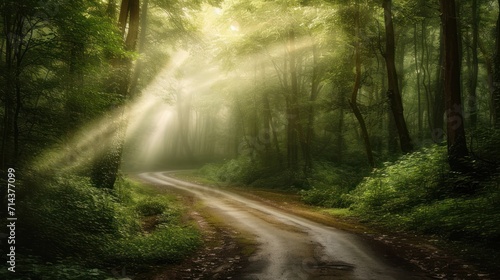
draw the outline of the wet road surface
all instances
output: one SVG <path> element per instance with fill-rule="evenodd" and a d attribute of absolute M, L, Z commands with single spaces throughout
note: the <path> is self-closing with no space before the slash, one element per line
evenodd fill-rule
<path fill-rule="evenodd" d="M 311 221 L 257 201 L 240 196 L 229 191 L 213 187 L 209 187 L 183 181 L 170 177 L 167 172 L 151 172 L 139 174 L 139 177 L 151 183 L 189 193 L 201 201 L 215 213 L 220 216 L 220 220 L 237 230 L 242 231 L 253 236 L 258 244 L 257 251 L 250 257 L 248 266 L 242 268 L 238 275 L 238 279 L 251 280 L 255 279 L 264 280 L 316 280 L 328 279 L 349 280 L 353 279 L 366 280 L 390 280 L 431 279 L 409 265 L 403 265 L 387 258 L 383 252 L 376 250 L 364 239 L 357 235 Z"/>

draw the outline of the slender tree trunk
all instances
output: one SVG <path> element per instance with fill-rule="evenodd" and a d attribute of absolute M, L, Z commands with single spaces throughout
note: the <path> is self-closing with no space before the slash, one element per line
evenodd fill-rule
<path fill-rule="evenodd" d="M 445 56 L 444 65 L 445 73 L 444 80 L 445 108 L 447 124 L 448 163 L 453 171 L 465 171 L 465 159 L 468 155 L 466 143 L 461 97 L 461 88 L 459 54 L 459 43 L 456 13 L 455 0 L 440 0 L 441 6 L 444 41 Z"/>
<path fill-rule="evenodd" d="M 444 45 L 443 46 L 444 37 L 443 30 L 441 26 L 440 30 L 439 51 L 439 56 L 437 68 L 436 75 L 434 90 L 435 91 L 434 96 L 432 120 L 432 125 L 431 130 L 432 138 L 435 143 L 441 143 L 444 139 L 444 129 L 443 131 L 444 124 L 443 120 L 444 110 L 445 105 L 444 104 Z"/>
<path fill-rule="evenodd" d="M 430 65 L 431 63 L 431 53 L 430 46 L 434 46 L 434 40 L 428 43 L 427 37 L 430 36 L 424 35 L 422 42 L 422 49 L 425 50 L 425 64 L 422 65 L 425 70 L 425 76 L 424 83 L 426 102 L 426 108 L 427 114 L 426 114 L 428 129 L 431 130 L 432 126 L 432 118 L 431 114 L 432 110 L 431 108 L 432 92 L 432 73 Z M 427 34 L 427 29 L 425 24 L 423 24 L 423 34 Z M 424 56 L 424 52 L 422 52 L 422 59 Z"/>
<path fill-rule="evenodd" d="M 295 35 L 292 29 L 289 33 L 287 48 L 289 59 L 288 67 L 289 65 L 290 85 L 290 92 L 288 95 L 289 97 L 287 103 L 287 111 L 288 125 L 287 129 L 288 133 L 288 167 L 294 170 L 298 170 L 299 165 L 298 152 L 298 122 L 300 121 L 298 107 L 298 85 L 296 64 L 295 43 Z"/>
<path fill-rule="evenodd" d="M 478 9 L 479 9 L 478 0 L 473 0 L 472 5 L 472 31 L 471 54 L 472 56 L 470 76 L 468 85 L 469 87 L 468 105 L 469 109 L 471 127 L 474 128 L 477 126 L 477 94 L 476 94 L 478 79 L 478 44 L 480 17 Z"/>
<path fill-rule="evenodd" d="M 500 129 L 500 9 L 499 11 L 496 26 L 496 30 L 495 47 L 493 65 L 493 91 L 492 95 L 493 111 L 493 124 L 496 129 Z M 498 0 L 498 4 L 500 7 L 500 0 Z"/>
<path fill-rule="evenodd" d="M 364 119 L 361 113 L 357 104 L 357 97 L 361 84 L 361 61 L 359 37 L 359 6 L 357 6 L 356 16 L 355 23 L 356 21 L 355 32 L 355 70 L 355 81 L 354 85 L 349 102 L 355 116 L 359 123 L 364 144 L 369 165 L 373 168 L 375 167 L 370 140 Z"/>
<path fill-rule="evenodd" d="M 420 70 L 418 57 L 417 44 L 417 23 L 415 23 L 414 26 L 414 57 L 416 73 L 417 79 L 416 78 L 417 88 L 417 98 L 418 104 L 417 108 L 418 112 L 417 116 L 418 120 L 418 138 L 421 142 L 423 134 L 422 114 L 421 105 L 421 95 Z M 423 56 L 420 58 L 423 59 Z M 424 34 L 421 35 L 424 36 Z"/>
<path fill-rule="evenodd" d="M 388 89 L 387 94 L 390 102 L 391 108 L 398 133 L 401 149 L 403 153 L 408 153 L 413 150 L 413 146 L 404 117 L 402 99 L 399 89 L 397 73 L 395 66 L 395 52 L 394 29 L 392 17 L 392 0 L 384 0 L 383 2 L 386 37 L 386 49 L 384 57 L 385 57 L 388 77 Z"/>
<path fill-rule="evenodd" d="M 313 54 L 313 71 L 311 79 L 311 91 L 309 101 L 310 103 L 308 108 L 307 115 L 308 120 L 306 133 L 305 146 L 307 150 L 306 166 L 306 170 L 312 168 L 312 163 L 311 146 L 313 141 L 314 135 L 314 127 L 315 111 L 314 104 L 318 96 L 320 89 L 320 85 L 318 59 L 318 52 L 317 45 L 313 44 L 312 50 Z"/>
<path fill-rule="evenodd" d="M 345 100 L 344 95 L 343 93 L 339 93 L 339 99 L 338 97 L 339 103 L 339 110 L 337 134 L 336 144 L 337 148 L 337 160 L 340 164 L 343 160 L 344 144 L 343 129 L 344 131 L 344 112 Z"/>
<path fill-rule="evenodd" d="M 144 52 L 146 40 L 147 28 L 148 22 L 148 18 L 149 0 L 143 0 L 141 11 L 140 31 L 139 35 L 138 44 L 138 53 L 141 54 Z M 139 78 L 143 68 L 144 64 L 143 59 L 139 58 L 136 63 L 135 68 L 133 72 L 130 84 L 130 94 L 132 98 L 137 95 Z"/>
<path fill-rule="evenodd" d="M 270 150 L 271 143 L 274 145 L 277 161 L 281 168 L 282 162 L 281 154 L 276 128 L 275 130 L 272 114 L 269 98 L 268 92 L 265 87 L 262 94 L 262 100 L 264 112 L 264 122 L 265 132 L 268 138 L 265 139 L 266 143 L 266 150 Z M 264 64 L 261 64 L 261 70 L 262 80 L 265 86 L 266 73 Z"/>

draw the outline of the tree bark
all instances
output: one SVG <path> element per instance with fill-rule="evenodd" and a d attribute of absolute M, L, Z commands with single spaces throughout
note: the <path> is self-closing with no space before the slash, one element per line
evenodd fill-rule
<path fill-rule="evenodd" d="M 364 144 L 369 165 L 373 168 L 375 167 L 370 140 L 365 122 L 357 104 L 357 98 L 358 92 L 360 88 L 361 82 L 361 61 L 359 37 L 359 7 L 357 7 L 356 15 L 355 40 L 356 40 L 355 45 L 355 81 L 349 102 L 355 116 L 359 123 Z"/>
<path fill-rule="evenodd" d="M 288 167 L 294 170 L 298 170 L 299 165 L 298 156 L 298 144 L 299 138 L 298 134 L 299 130 L 298 125 L 299 120 L 298 99 L 298 85 L 296 64 L 295 43 L 295 35 L 292 29 L 289 33 L 287 45 L 287 50 L 289 57 L 289 64 L 288 62 L 290 79 L 290 93 L 288 94 L 287 107 L 287 114 L 288 124 L 287 131 L 288 137 L 287 141 L 288 147 Z"/>
<path fill-rule="evenodd" d="M 444 132 L 443 128 L 444 124 L 443 120 L 444 110 L 444 55 L 444 47 L 443 43 L 444 37 L 442 26 L 440 32 L 439 59 L 437 67 L 435 84 L 434 89 L 434 96 L 432 120 L 431 132 L 433 141 L 436 143 L 441 143 L 444 139 Z"/>
<path fill-rule="evenodd" d="M 480 17 L 478 12 L 479 6 L 477 0 L 473 0 L 472 5 L 472 38 L 471 49 L 472 55 L 471 68 L 468 86 L 469 86 L 468 107 L 469 107 L 470 121 L 471 127 L 474 128 L 477 126 L 477 117 L 478 113 L 477 102 L 477 94 L 476 92 L 478 80 L 478 48 L 479 26 Z"/>
<path fill-rule="evenodd" d="M 417 78 L 416 80 L 417 86 L 417 90 L 418 112 L 417 116 L 418 120 L 418 140 L 422 141 L 423 133 L 423 126 L 421 104 L 421 95 L 420 70 L 418 57 L 417 44 L 417 23 L 414 23 L 414 57 L 416 73 Z M 421 56 L 421 60 L 423 60 L 423 56 Z M 422 34 L 423 38 L 424 34 Z"/>
<path fill-rule="evenodd" d="M 465 136 L 464 121 L 462 111 L 461 93 L 459 41 L 458 35 L 455 0 L 440 0 L 442 17 L 441 18 L 443 27 L 445 56 L 444 63 L 444 83 L 445 107 L 447 127 L 448 162 L 452 170 L 457 171 L 465 171 L 466 166 L 465 159 L 468 155 Z"/>
<path fill-rule="evenodd" d="M 387 93 L 396 126 L 398 133 L 401 149 L 403 153 L 410 153 L 413 149 L 413 145 L 408 130 L 404 116 L 402 100 L 399 88 L 397 73 L 395 65 L 395 50 L 394 29 L 392 17 L 392 0 L 384 0 L 383 2 L 386 39 L 386 48 L 384 56 L 386 63 L 388 79 L 388 85 L 389 87 Z"/>
<path fill-rule="evenodd" d="M 495 46 L 493 66 L 493 90 L 492 94 L 493 112 L 493 124 L 496 129 L 500 129 L 500 9 L 499 11 L 496 26 L 496 31 Z M 500 7 L 500 0 L 498 0 L 498 4 Z"/>

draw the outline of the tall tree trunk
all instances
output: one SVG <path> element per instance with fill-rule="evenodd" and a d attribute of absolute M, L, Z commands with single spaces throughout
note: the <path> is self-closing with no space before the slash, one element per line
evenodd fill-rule
<path fill-rule="evenodd" d="M 444 39 L 445 58 L 444 63 L 445 74 L 444 78 L 445 112 L 446 112 L 447 126 L 448 162 L 452 170 L 459 171 L 465 171 L 465 159 L 468 155 L 466 143 L 461 97 L 461 88 L 459 54 L 459 40 L 458 36 L 455 0 L 440 0 L 441 6 L 442 20 Z"/>
<path fill-rule="evenodd" d="M 298 154 L 298 143 L 299 139 L 298 132 L 298 124 L 300 120 L 298 106 L 298 96 L 299 92 L 297 76 L 295 47 L 295 35 L 292 29 L 288 37 L 287 50 L 289 58 L 288 67 L 289 65 L 290 85 L 290 93 L 288 94 L 287 107 L 287 113 L 288 125 L 287 129 L 288 139 L 287 138 L 288 146 L 288 167 L 294 170 L 298 170 L 299 165 Z"/>
<path fill-rule="evenodd" d="M 138 48 L 137 50 L 139 54 L 143 54 L 145 47 L 147 30 L 148 20 L 149 0 L 144 0 L 142 5 L 140 19 L 141 17 L 140 24 L 140 31 L 138 41 Z M 136 63 L 133 72 L 130 84 L 130 94 L 132 98 L 136 96 L 138 92 L 138 81 L 144 65 L 144 62 L 142 58 L 139 58 Z"/>
<path fill-rule="evenodd" d="M 386 61 L 388 80 L 388 89 L 387 94 L 390 102 L 391 108 L 398 133 L 401 149 L 403 153 L 408 153 L 413 150 L 413 146 L 404 117 L 402 99 L 399 89 L 397 73 L 395 65 L 395 50 L 394 29 L 392 17 L 392 0 L 384 0 L 383 2 L 386 37 L 386 48 L 384 57 Z"/>
<path fill-rule="evenodd" d="M 421 106 L 421 95 L 420 70 L 418 57 L 417 44 L 417 23 L 414 23 L 414 57 L 416 73 L 417 79 L 416 78 L 417 88 L 417 92 L 418 110 L 417 114 L 418 122 L 418 140 L 422 141 L 423 131 L 422 113 Z M 423 56 L 421 56 L 421 60 L 423 60 Z M 422 38 L 424 36 L 423 32 L 422 34 Z"/>
<path fill-rule="evenodd" d="M 312 162 L 311 147 L 313 140 L 314 136 L 314 132 L 315 106 L 314 104 L 319 94 L 320 88 L 319 70 L 318 61 L 318 49 L 316 44 L 313 44 L 312 48 L 313 58 L 313 71 L 311 79 L 311 91 L 309 101 L 309 105 L 307 113 L 307 118 L 308 118 L 306 135 L 305 144 L 307 151 L 306 166 L 306 170 L 312 168 Z"/>
<path fill-rule="evenodd" d="M 493 66 L 493 91 L 492 95 L 493 111 L 493 124 L 496 129 L 500 129 L 500 10 L 499 8 L 499 12 L 496 25 L 496 31 L 495 46 Z M 498 0 L 498 4 L 500 8 L 500 1 Z"/>
<path fill-rule="evenodd" d="M 478 0 L 473 0 L 472 5 L 472 36 L 471 49 L 472 55 L 471 68 L 468 87 L 469 87 L 468 105 L 469 109 L 471 127 L 474 128 L 477 126 L 477 117 L 478 113 L 477 102 L 477 96 L 476 92 L 478 80 L 478 48 L 479 26 L 480 16 L 478 11 L 479 9 Z"/>
<path fill-rule="evenodd" d="M 338 123 L 337 132 L 336 146 L 337 154 L 337 161 L 341 164 L 343 160 L 344 144 L 343 129 L 344 131 L 344 114 L 345 98 L 343 93 L 339 93 L 338 99 L 339 109 Z"/>
<path fill-rule="evenodd" d="M 426 117 L 429 130 L 431 130 L 432 126 L 432 111 L 431 107 L 432 93 L 432 73 L 430 65 L 431 65 L 431 55 L 430 46 L 434 46 L 434 39 L 430 42 L 426 39 L 430 36 L 424 35 L 426 36 L 422 36 L 422 60 L 425 53 L 425 64 L 423 59 L 422 63 L 425 75 L 423 80 L 424 84 L 426 101 L 426 110 L 427 112 Z M 427 30 L 425 22 L 425 18 L 422 25 L 422 33 L 427 35 Z"/>
<path fill-rule="evenodd" d="M 434 90 L 434 98 L 432 114 L 432 123 L 431 130 L 432 138 L 435 143 L 441 143 L 444 139 L 444 132 L 443 128 L 444 124 L 443 120 L 444 110 L 445 105 L 444 104 L 444 45 L 443 46 L 444 37 L 443 30 L 441 26 L 440 30 L 439 51 L 439 56 L 437 68 L 436 75 Z"/>
<path fill-rule="evenodd" d="M 261 63 L 261 69 L 262 81 L 264 85 L 264 89 L 262 93 L 262 98 L 263 110 L 264 114 L 263 116 L 265 132 L 267 137 L 268 137 L 265 141 L 266 151 L 270 149 L 271 144 L 275 145 L 274 146 L 278 164 L 281 168 L 282 162 L 281 153 L 276 129 L 275 129 L 273 120 L 271 107 L 270 105 L 269 96 L 268 92 L 266 88 L 266 82 L 265 84 L 266 76 L 265 65 Z"/>
<path fill-rule="evenodd" d="M 357 98 L 358 92 L 360 88 L 361 82 L 361 57 L 360 53 L 359 30 L 359 4 L 357 3 L 356 19 L 355 20 L 356 24 L 355 29 L 355 70 L 355 81 L 349 102 L 355 116 L 359 123 L 364 144 L 369 165 L 373 168 L 375 167 L 370 140 L 364 119 L 361 113 L 357 104 Z"/>

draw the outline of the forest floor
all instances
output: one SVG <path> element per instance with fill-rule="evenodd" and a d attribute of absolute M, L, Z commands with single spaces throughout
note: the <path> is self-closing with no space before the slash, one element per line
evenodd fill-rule
<path fill-rule="evenodd" d="M 229 191 L 245 198 L 274 209 L 295 215 L 325 226 L 335 228 L 353 235 L 361 239 L 379 256 L 383 256 L 385 262 L 394 264 L 419 276 L 407 279 L 498 279 L 500 274 L 482 269 L 479 265 L 464 261 L 448 250 L 443 249 L 441 241 L 432 237 L 423 237 L 393 229 L 377 229 L 368 226 L 357 219 L 346 215 L 337 215 L 328 210 L 306 205 L 300 201 L 300 197 L 296 195 L 277 191 L 242 187 L 223 187 L 212 184 L 190 173 L 178 173 L 173 176 L 183 180 L 210 186 L 219 190 Z M 133 278 L 142 280 L 151 279 L 159 280 L 170 279 L 242 279 L 249 272 L 244 268 L 249 266 L 259 249 L 258 242 L 255 237 L 238 228 L 229 225 L 224 219 L 221 211 L 207 206 L 194 195 L 156 184 L 151 184 L 160 192 L 175 192 L 182 197 L 189 209 L 192 209 L 186 218 L 196 222 L 203 234 L 204 246 L 200 251 L 180 264 L 159 266 L 146 273 L 141 274 Z M 327 276 L 320 279 L 331 279 Z"/>

